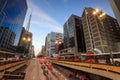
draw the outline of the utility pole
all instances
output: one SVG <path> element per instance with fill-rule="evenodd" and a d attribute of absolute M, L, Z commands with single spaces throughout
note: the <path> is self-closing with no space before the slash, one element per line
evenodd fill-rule
<path fill-rule="evenodd" d="M 112 49 L 110 45 L 108 45 L 108 48 L 110 52 L 111 61 L 114 66 L 114 60 L 112 52 Z"/>

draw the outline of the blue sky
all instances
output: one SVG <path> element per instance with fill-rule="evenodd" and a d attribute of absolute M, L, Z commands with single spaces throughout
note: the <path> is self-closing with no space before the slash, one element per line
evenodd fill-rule
<path fill-rule="evenodd" d="M 35 51 L 36 55 L 41 49 L 41 46 L 45 44 L 45 38 L 47 34 L 53 31 L 54 32 L 59 32 L 63 33 L 63 25 L 69 17 L 71 14 L 75 14 L 79 16 L 81 16 L 82 13 L 84 8 L 87 7 L 89 7 L 98 8 L 102 10 L 106 13 L 114 17 L 114 15 L 111 8 L 109 3 L 108 0 L 30 0 L 26 1 L 28 2 L 28 8 L 29 6 L 28 10 L 24 24 L 24 26 L 26 26 L 28 21 L 28 18 L 32 10 L 32 17 L 31 21 L 30 32 L 34 33 L 33 34 L 33 44 L 35 47 Z"/>

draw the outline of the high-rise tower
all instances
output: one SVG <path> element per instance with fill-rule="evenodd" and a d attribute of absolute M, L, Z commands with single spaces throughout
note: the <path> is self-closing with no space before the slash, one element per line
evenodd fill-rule
<path fill-rule="evenodd" d="M 29 17 L 29 20 L 26 28 L 26 32 L 29 32 L 31 19 L 32 15 L 32 12 Z"/>
<path fill-rule="evenodd" d="M 29 17 L 28 23 L 26 29 L 26 33 L 25 31 L 24 37 L 26 38 L 26 42 L 25 45 L 26 43 L 26 48 L 29 49 L 30 49 L 30 48 L 32 45 L 32 33 L 30 31 L 29 33 L 31 19 L 32 15 L 32 12 Z"/>
<path fill-rule="evenodd" d="M 71 54 L 75 54 L 75 55 L 79 53 L 80 52 L 81 53 L 85 53 L 86 51 L 85 43 L 84 38 L 83 29 L 81 17 L 77 16 L 72 14 L 69 18 L 64 25 L 64 48 L 68 50 L 67 51 L 66 53 L 69 53 L 67 55 Z"/>
<path fill-rule="evenodd" d="M 109 0 L 110 3 L 116 17 L 120 27 L 120 0 Z"/>
<path fill-rule="evenodd" d="M 92 50 L 94 50 L 92 49 L 99 51 L 97 52 L 105 53 L 109 52 L 108 46 L 109 47 L 111 47 L 113 52 L 115 52 L 119 51 L 119 46 L 118 48 L 120 40 L 120 39 L 119 35 L 120 37 L 120 28 L 118 24 L 116 19 L 106 14 L 107 15 L 101 16 L 100 15 L 104 13 L 101 10 L 97 11 L 98 13 L 97 12 L 95 16 L 93 13 L 95 10 L 95 9 L 88 7 L 89 8 L 85 8 L 83 13 L 82 16 L 82 21 L 84 34 L 85 40 L 87 51 Z"/>
<path fill-rule="evenodd" d="M 20 35 L 22 31 L 22 28 L 25 17 L 27 10 L 28 6 L 27 8 L 27 4 L 26 0 L 0 0 L 0 32 L 1 30 L 0 35 L 0 49 L 3 50 L 9 51 L 13 50 L 11 49 L 15 47 L 12 46 L 18 46 L 19 38 L 20 40 Z M 14 48 L 13 51 L 15 50 Z"/>

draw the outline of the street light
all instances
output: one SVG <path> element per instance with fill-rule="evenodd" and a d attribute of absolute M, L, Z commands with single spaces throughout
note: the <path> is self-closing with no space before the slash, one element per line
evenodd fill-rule
<path fill-rule="evenodd" d="M 95 15 L 101 11 L 99 9 L 95 9 L 95 11 L 93 11 L 93 15 Z"/>
<path fill-rule="evenodd" d="M 27 38 L 23 37 L 23 41 L 26 42 L 26 43 L 31 41 L 31 38 Z"/>
<path fill-rule="evenodd" d="M 55 41 L 56 44 L 59 45 L 63 42 L 60 41 Z"/>
<path fill-rule="evenodd" d="M 23 37 L 23 41 L 27 40 L 25 39 L 27 38 Z"/>
<path fill-rule="evenodd" d="M 106 14 L 98 9 L 96 9 L 93 11 L 93 15 L 98 17 L 99 21 L 100 19 L 100 24 L 101 22 L 103 29 L 104 27 L 104 32 L 106 35 L 107 36 L 104 26 L 102 20 L 103 18 Z M 114 59 L 113 58 L 111 46 L 108 44 L 108 48 L 110 52 L 110 54 L 112 61 L 113 66 L 114 64 Z M 110 48 L 109 49 L 109 47 L 110 47 Z"/>
<path fill-rule="evenodd" d="M 106 15 L 107 14 L 103 13 L 99 16 L 101 18 L 102 17 Z"/>
<path fill-rule="evenodd" d="M 55 41 L 56 47 L 56 54 L 58 51 L 59 45 L 63 43 L 62 42 L 57 40 Z"/>
<path fill-rule="evenodd" d="M 95 9 L 93 12 L 93 14 L 94 16 L 99 14 L 98 19 L 99 19 L 105 16 L 106 14 L 105 13 L 100 11 L 100 9 Z"/>
<path fill-rule="evenodd" d="M 27 41 L 31 41 L 31 38 L 28 38 Z"/>
<path fill-rule="evenodd" d="M 31 41 L 31 38 L 27 37 L 29 38 L 23 37 L 24 47 L 24 56 L 25 54 L 26 44 L 25 46 L 26 43 Z"/>

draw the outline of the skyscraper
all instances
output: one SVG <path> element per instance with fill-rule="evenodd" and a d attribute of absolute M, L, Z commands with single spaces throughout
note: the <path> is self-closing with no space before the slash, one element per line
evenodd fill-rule
<path fill-rule="evenodd" d="M 120 0 L 109 0 L 110 3 L 116 17 L 120 27 Z"/>
<path fill-rule="evenodd" d="M 0 27 L 0 50 L 11 51 L 11 52 L 15 50 L 16 49 L 12 46 L 14 42 L 15 37 L 15 33 L 11 31 L 11 30 L 6 27 Z"/>
<path fill-rule="evenodd" d="M 72 49 L 70 50 L 74 52 L 69 52 L 72 54 L 80 52 L 82 53 L 86 52 L 86 50 L 84 38 L 83 29 L 82 24 L 81 17 L 75 15 L 71 15 L 69 19 L 68 19 L 64 25 L 64 48 L 67 48 L 65 49 L 70 48 Z"/>
<path fill-rule="evenodd" d="M 26 0 L 0 0 L 0 27 L 4 27 L 8 29 L 14 33 L 15 35 L 15 39 L 13 39 L 13 44 L 10 45 L 12 46 L 17 46 L 19 41 L 20 35 L 22 31 L 22 28 L 24 20 L 27 10 L 27 5 Z M 0 38 L 3 38 L 1 36 L 4 36 L 0 33 Z M 4 48 L 7 49 L 5 47 L 0 46 L 0 48 Z M 6 38 L 6 43 L 8 41 Z M 4 45 L 6 45 L 5 42 Z"/>
<path fill-rule="evenodd" d="M 26 49 L 30 50 L 30 48 L 32 45 L 32 38 L 33 34 L 30 32 L 28 32 L 27 35 L 28 36 L 24 38 L 26 39 L 24 44 L 26 48 Z"/>
<path fill-rule="evenodd" d="M 26 32 L 25 28 L 23 27 L 22 26 L 22 30 L 20 38 L 18 45 L 19 46 L 24 46 L 25 48 L 24 44 L 24 40 L 23 39 Z"/>
<path fill-rule="evenodd" d="M 100 53 L 104 53 L 109 52 L 108 46 L 109 47 L 111 47 L 113 52 L 115 52 L 119 51 L 118 45 L 120 41 L 120 28 L 117 22 L 117 20 L 112 17 L 108 15 L 107 14 L 102 17 L 100 15 L 104 12 L 100 11 L 95 15 L 92 13 L 96 10 L 92 8 L 87 7 L 89 8 L 85 8 L 83 13 L 82 16 L 82 20 L 83 28 L 85 39 L 87 51 L 95 49 L 93 50 L 95 50 Z"/>

